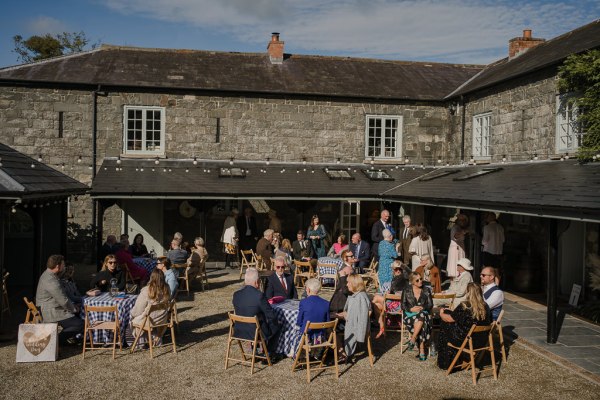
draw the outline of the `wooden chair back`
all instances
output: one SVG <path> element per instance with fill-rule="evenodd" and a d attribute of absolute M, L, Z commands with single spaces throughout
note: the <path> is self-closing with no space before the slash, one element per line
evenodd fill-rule
<path fill-rule="evenodd" d="M 241 280 L 244 273 L 244 268 L 247 269 L 252 267 L 253 268 L 257 268 L 257 263 L 256 256 L 253 250 L 252 249 L 246 250 L 241 250 L 240 248 L 240 278 Z"/>
<path fill-rule="evenodd" d="M 93 337 L 93 331 L 98 330 L 108 330 L 113 332 L 113 346 L 112 358 L 115 359 L 117 340 L 119 344 L 120 350 L 122 350 L 122 338 L 120 330 L 120 324 L 118 314 L 118 309 L 116 305 L 110 306 L 92 306 L 86 305 L 84 309 L 85 314 L 84 329 L 83 335 L 84 335 L 82 354 L 83 359 L 85 359 L 86 350 L 104 350 L 103 346 L 95 347 L 95 343 Z M 103 313 L 102 317 L 107 316 L 109 319 L 96 320 L 91 323 L 90 313 Z M 115 317 L 111 317 L 105 314 L 113 314 Z"/>
<path fill-rule="evenodd" d="M 499 343 L 498 344 L 501 352 L 502 358 L 502 362 L 505 363 L 507 362 L 506 351 L 504 342 L 503 333 L 501 322 L 503 318 L 505 311 L 506 310 L 501 310 L 501 311 L 496 321 L 494 321 L 494 329 L 493 333 L 498 336 Z"/>
<path fill-rule="evenodd" d="M 262 359 L 267 361 L 269 367 L 272 365 L 268 351 L 266 341 L 260 328 L 259 322 L 256 316 L 250 317 L 240 316 L 230 311 L 228 314 L 229 324 L 229 332 L 228 336 L 225 363 L 225 369 L 229 369 L 229 362 L 233 360 L 234 364 L 250 365 L 251 369 L 250 371 L 252 376 L 254 371 L 257 358 L 258 359 Z M 235 324 L 239 323 L 254 324 L 255 326 L 255 331 L 253 340 L 237 337 L 234 334 Z M 235 358 L 231 356 L 231 347 L 234 342 L 238 343 L 242 358 Z M 262 347 L 263 355 L 258 354 L 258 347 L 259 343 Z M 251 350 L 250 352 L 244 348 L 244 343 L 250 345 Z"/>
<path fill-rule="evenodd" d="M 188 265 L 184 263 L 181 264 L 173 264 L 172 267 L 178 271 L 178 280 L 180 283 L 179 288 L 180 288 L 179 292 L 185 291 L 189 297 L 190 291 L 190 281 L 188 271 Z"/>
<path fill-rule="evenodd" d="M 134 279 L 131 273 L 127 264 L 125 263 L 123 263 L 119 265 L 120 269 L 124 271 L 126 276 L 126 283 L 134 284 L 138 284 L 140 283 L 140 279 Z"/>
<path fill-rule="evenodd" d="M 403 323 L 403 314 L 401 308 L 397 311 L 388 311 L 387 307 L 388 301 L 401 301 L 401 294 L 395 294 L 385 293 L 384 296 L 382 316 L 383 321 L 384 325 L 384 332 L 398 332 L 401 334 L 401 338 L 400 342 L 401 346 L 401 353 L 403 352 L 402 348 L 405 342 L 404 337 L 409 335 L 407 330 Z M 399 326 L 392 326 L 388 324 L 388 318 L 393 317 L 399 319 Z"/>
<path fill-rule="evenodd" d="M 363 269 L 365 273 L 369 273 L 376 272 L 378 264 L 378 260 L 377 262 L 375 258 L 372 258 L 370 263 L 368 267 L 364 268 Z"/>
<path fill-rule="evenodd" d="M 174 353 L 177 353 L 176 348 L 176 341 L 174 325 L 177 317 L 175 301 L 173 300 L 167 300 L 162 302 L 150 305 L 147 312 L 146 316 L 141 324 L 131 324 L 137 330 L 133 344 L 131 348 L 131 354 L 136 350 L 137 344 L 142 335 L 147 334 L 147 342 L 149 346 L 151 359 L 153 357 L 153 349 L 157 346 L 152 335 L 153 329 L 157 334 L 157 339 L 161 338 L 166 329 L 170 329 L 171 335 L 171 344 Z M 165 322 L 159 323 L 153 320 L 151 315 L 158 311 L 167 311 L 167 318 Z"/>
<path fill-rule="evenodd" d="M 456 296 L 456 294 L 454 293 L 434 293 L 432 296 L 433 299 L 442 300 L 449 300 L 448 305 L 449 303 L 449 308 L 453 309 Z"/>
<path fill-rule="evenodd" d="M 27 324 L 32 324 L 43 323 L 43 320 L 41 314 L 35 304 L 31 301 L 29 301 L 27 297 L 24 297 L 23 299 L 27 307 L 27 310 L 25 319 L 24 323 Z"/>
<path fill-rule="evenodd" d="M 334 319 L 333 321 L 317 323 L 309 322 L 307 323 L 300 341 L 292 367 L 292 373 L 301 365 L 306 366 L 307 380 L 310 384 L 311 378 L 311 371 L 322 371 L 328 369 L 334 369 L 336 373 L 336 378 L 339 378 L 339 372 L 337 348 L 337 340 L 336 329 L 338 320 Z M 309 331 L 324 330 L 327 340 L 317 344 L 310 343 Z M 311 360 L 310 353 L 316 349 L 324 349 L 320 360 Z M 329 350 L 333 351 L 334 363 L 330 366 L 326 366 L 325 361 Z M 303 354 L 304 351 L 304 358 L 302 358 Z"/>
<path fill-rule="evenodd" d="M 455 368 L 458 361 L 463 355 L 467 355 L 470 360 L 467 362 L 457 365 L 463 369 L 471 369 L 473 385 L 476 385 L 477 379 L 476 365 L 475 363 L 477 354 L 483 352 L 488 352 L 490 355 L 494 380 L 497 380 L 497 373 L 492 332 L 494 330 L 495 324 L 493 323 L 489 325 L 481 326 L 473 324 L 462 343 L 461 346 L 456 346 L 450 342 L 448 342 L 448 346 L 458 350 L 456 355 L 446 372 L 447 376 Z M 473 335 L 481 335 L 487 333 L 488 340 L 488 344 L 477 348 L 474 347 L 473 340 Z M 479 373 L 483 371 L 483 369 L 479 369 Z"/>
<path fill-rule="evenodd" d="M 294 278 L 294 283 L 297 288 L 304 288 L 304 281 L 311 278 L 315 276 L 314 270 L 312 265 L 310 261 L 304 261 L 294 260 L 295 267 Z"/>
<path fill-rule="evenodd" d="M 337 271 L 337 264 L 322 263 L 318 263 L 317 270 L 317 278 L 321 282 L 323 291 L 335 291 L 338 284 L 339 276 L 337 272 L 333 273 L 321 273 L 320 267 L 330 268 L 335 271 Z M 329 286 L 325 286 L 323 280 L 325 279 L 330 279 L 334 281 L 334 287 Z"/>

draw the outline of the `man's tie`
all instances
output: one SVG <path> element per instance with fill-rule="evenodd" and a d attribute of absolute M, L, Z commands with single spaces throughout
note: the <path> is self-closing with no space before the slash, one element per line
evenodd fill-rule
<path fill-rule="evenodd" d="M 403 239 L 407 239 L 408 235 L 408 229 L 406 226 L 403 234 Z"/>
<path fill-rule="evenodd" d="M 281 275 L 280 277 L 281 283 L 283 287 L 283 288 L 287 290 L 286 284 L 285 282 L 284 275 Z"/>

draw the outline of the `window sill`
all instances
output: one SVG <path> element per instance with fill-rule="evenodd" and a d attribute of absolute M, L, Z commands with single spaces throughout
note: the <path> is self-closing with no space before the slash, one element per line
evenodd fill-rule
<path fill-rule="evenodd" d="M 166 159 L 167 157 L 165 153 L 161 153 L 126 153 L 120 154 L 120 157 L 126 159 L 126 158 L 131 159 L 141 159 L 154 158 L 158 157 L 161 159 Z"/>

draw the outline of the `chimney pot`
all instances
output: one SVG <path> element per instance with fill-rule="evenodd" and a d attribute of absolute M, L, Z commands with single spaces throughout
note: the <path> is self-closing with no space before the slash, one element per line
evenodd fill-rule
<path fill-rule="evenodd" d="M 278 32 L 274 32 L 272 33 L 272 37 L 271 41 L 274 42 L 280 41 L 279 40 L 280 33 Z"/>
<path fill-rule="evenodd" d="M 523 32 L 523 38 L 527 39 L 531 39 L 532 35 L 532 30 L 530 29 L 524 29 Z"/>
<path fill-rule="evenodd" d="M 521 37 L 516 37 L 509 40 L 509 60 L 519 55 L 540 44 L 545 42 L 545 39 L 539 38 L 532 38 L 532 29 L 524 29 Z"/>

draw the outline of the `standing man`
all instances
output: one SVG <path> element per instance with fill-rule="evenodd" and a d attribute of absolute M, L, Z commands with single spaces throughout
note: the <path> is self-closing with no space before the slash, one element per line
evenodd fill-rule
<path fill-rule="evenodd" d="M 275 273 L 271 274 L 267 279 L 265 294 L 266 298 L 270 299 L 277 296 L 280 296 L 286 299 L 297 299 L 297 291 L 293 282 L 293 278 L 291 274 L 285 274 L 285 268 L 286 262 L 284 256 L 279 256 L 275 258 Z"/>
<path fill-rule="evenodd" d="M 274 231 L 272 229 L 268 229 L 264 231 L 263 236 L 257 243 L 256 252 L 257 255 L 261 256 L 263 262 L 267 270 L 271 270 L 271 258 L 273 255 L 273 248 L 272 244 Z"/>
<path fill-rule="evenodd" d="M 497 223 L 496 213 L 490 212 L 486 216 L 485 220 L 487 223 L 483 229 L 483 234 L 482 243 L 483 249 L 482 260 L 483 266 L 491 266 L 498 269 L 501 269 L 501 265 L 503 250 L 503 244 L 505 240 L 504 231 L 503 227 Z"/>
<path fill-rule="evenodd" d="M 237 226 L 238 232 L 240 239 L 239 245 L 241 250 L 247 250 L 254 249 L 258 238 L 258 232 L 255 218 L 253 214 L 252 208 L 248 207 L 244 209 L 244 216 L 238 217 L 237 222 Z"/>
<path fill-rule="evenodd" d="M 394 237 L 395 233 L 392 227 L 389 223 L 390 214 L 388 210 L 384 209 L 380 215 L 380 219 L 373 224 L 371 232 L 371 240 L 373 244 L 371 249 L 374 257 L 378 260 L 378 248 L 379 242 L 383 240 L 383 230 L 388 229 Z"/>
<path fill-rule="evenodd" d="M 58 277 L 65 267 L 64 256 L 60 255 L 51 255 L 47 261 L 47 267 L 40 277 L 37 288 L 36 295 L 36 304 L 41 310 L 43 320 L 47 323 L 54 322 L 61 326 L 62 330 L 59 334 L 59 342 L 62 344 L 76 344 L 79 340 L 77 336 L 83 333 L 84 325 L 84 321 L 76 315 L 80 312 L 75 305 L 69 300 L 61 285 Z"/>
<path fill-rule="evenodd" d="M 496 321 L 502 309 L 504 298 L 503 291 L 497 286 L 495 281 L 497 276 L 496 268 L 490 267 L 484 267 L 480 275 L 484 300 L 491 310 L 492 319 Z"/>
<path fill-rule="evenodd" d="M 311 259 L 314 258 L 314 250 L 312 246 L 310 241 L 306 240 L 304 231 L 300 229 L 297 233 L 297 240 L 292 243 L 293 259 L 300 261 L 303 259 L 303 254 L 305 250 L 308 252 L 308 255 Z"/>
<path fill-rule="evenodd" d="M 366 242 L 362 241 L 360 233 L 354 233 L 351 238 L 351 243 L 349 249 L 353 254 L 356 261 L 354 268 L 358 269 L 359 273 L 362 273 L 363 269 L 364 268 L 369 266 L 371 257 L 370 245 Z"/>
<path fill-rule="evenodd" d="M 400 251 L 402 260 L 404 264 L 410 265 L 411 257 L 409 250 L 410 245 L 413 237 L 413 232 L 415 231 L 414 226 L 411 225 L 411 219 L 410 215 L 404 215 L 402 218 L 403 226 L 402 233 L 400 238 Z"/>

